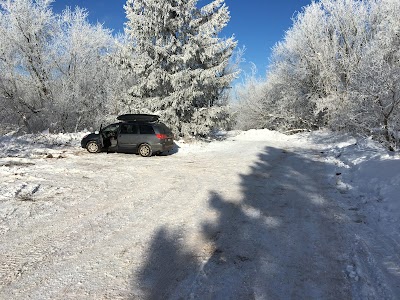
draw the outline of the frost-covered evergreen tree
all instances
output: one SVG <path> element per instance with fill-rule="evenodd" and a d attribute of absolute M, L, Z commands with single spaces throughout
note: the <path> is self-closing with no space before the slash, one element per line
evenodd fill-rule
<path fill-rule="evenodd" d="M 135 112 L 152 112 L 159 113 L 164 121 L 179 135 L 207 135 L 219 122 L 228 119 L 227 111 L 219 102 L 220 96 L 229 86 L 237 72 L 228 68 L 236 43 L 233 37 L 226 39 L 219 38 L 218 34 L 226 25 L 229 20 L 229 12 L 223 0 L 216 0 L 201 8 L 196 8 L 197 0 L 128 0 L 125 6 L 128 20 L 125 30 L 131 42 L 127 47 L 125 59 L 121 60 L 121 65 L 135 76 L 135 83 L 130 90 L 125 102 L 129 110 Z"/>

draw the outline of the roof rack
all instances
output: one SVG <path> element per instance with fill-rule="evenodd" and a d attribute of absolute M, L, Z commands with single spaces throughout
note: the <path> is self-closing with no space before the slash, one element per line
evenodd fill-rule
<path fill-rule="evenodd" d="M 125 114 L 117 117 L 118 120 L 123 121 L 133 121 L 150 122 L 154 122 L 158 120 L 160 116 L 156 115 L 146 114 Z"/>

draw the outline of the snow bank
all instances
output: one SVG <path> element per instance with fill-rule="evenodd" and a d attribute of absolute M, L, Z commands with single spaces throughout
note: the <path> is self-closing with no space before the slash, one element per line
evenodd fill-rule
<path fill-rule="evenodd" d="M 240 141 L 287 141 L 289 137 L 287 135 L 280 133 L 276 131 L 272 131 L 267 129 L 251 129 L 251 130 L 239 132 L 237 132 L 233 139 Z"/>
<path fill-rule="evenodd" d="M 87 132 L 73 133 L 67 133 L 51 134 L 47 132 L 37 134 L 30 134 L 19 136 L 12 136 L 11 134 L 0 136 L 0 157 L 34 157 L 41 154 L 51 152 L 52 149 L 59 149 L 65 147 L 75 147 L 80 146 L 80 141 Z"/>
<path fill-rule="evenodd" d="M 390 152 L 370 138 L 355 138 L 346 134 L 339 134 L 326 131 L 320 131 L 309 134 L 306 138 L 317 145 L 320 150 L 325 149 L 325 161 L 336 166 L 336 180 L 337 188 L 343 193 L 350 193 L 352 201 L 353 209 L 357 210 L 359 214 L 364 216 L 366 221 L 370 223 L 374 223 L 385 232 L 398 239 L 400 230 L 400 157 L 399 153 Z"/>

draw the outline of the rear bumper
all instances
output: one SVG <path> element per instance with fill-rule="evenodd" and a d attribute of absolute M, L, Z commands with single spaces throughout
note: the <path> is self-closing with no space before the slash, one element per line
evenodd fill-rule
<path fill-rule="evenodd" d="M 162 143 L 158 144 L 152 145 L 152 149 L 154 153 L 159 152 L 165 152 L 173 149 L 174 145 L 173 143 L 171 144 L 163 144 Z"/>

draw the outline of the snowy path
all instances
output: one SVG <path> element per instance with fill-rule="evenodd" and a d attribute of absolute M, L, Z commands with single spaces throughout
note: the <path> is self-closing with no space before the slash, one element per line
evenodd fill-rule
<path fill-rule="evenodd" d="M 398 299 L 399 259 L 393 251 L 400 249 L 397 244 L 384 237 L 371 238 L 367 228 L 361 229 L 346 206 L 347 195 L 339 192 L 329 178 L 334 169 L 326 163 L 321 152 L 290 137 L 275 139 L 231 140 L 197 146 L 170 156 L 143 158 L 133 155 L 102 153 L 94 156 L 77 149 L 68 150 L 63 159 L 8 159 L 1 168 L 2 184 L 0 199 L 0 299 L 305 299 Z M 371 249 L 377 240 L 383 249 Z M 386 262 L 391 273 L 380 266 Z"/>

